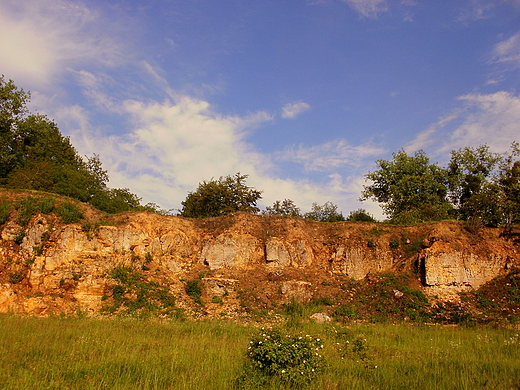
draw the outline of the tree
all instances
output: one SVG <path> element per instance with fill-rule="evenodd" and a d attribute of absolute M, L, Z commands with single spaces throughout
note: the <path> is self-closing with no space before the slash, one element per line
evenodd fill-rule
<path fill-rule="evenodd" d="M 393 223 L 410 224 L 428 221 L 442 220 L 448 218 L 452 207 L 446 198 L 447 190 L 447 174 L 445 169 L 439 167 L 435 164 L 431 164 L 425 153 L 421 150 L 410 156 L 403 150 L 393 154 L 392 160 L 377 160 L 378 170 L 365 175 L 366 179 L 373 183 L 365 186 L 360 200 L 373 199 L 382 204 L 383 210 Z"/>
<path fill-rule="evenodd" d="M 17 129 L 17 124 L 24 116 L 27 112 L 26 105 L 31 95 L 17 87 L 12 80 L 5 81 L 3 74 L 0 78 L 0 178 L 4 178 L 13 168 L 13 160 L 14 154 L 11 147 L 11 143 L 13 136 L 13 132 Z"/>
<path fill-rule="evenodd" d="M 353 211 L 352 210 L 347 218 L 347 221 L 352 222 L 368 222 L 373 223 L 377 222 L 375 218 L 369 213 L 364 209 L 360 208 L 360 209 Z"/>
<path fill-rule="evenodd" d="M 490 224 L 494 225 L 498 224 L 501 218 L 500 213 L 499 188 L 496 182 L 497 169 L 503 157 L 497 153 L 491 153 L 488 146 L 484 145 L 475 148 L 467 147 L 451 152 L 451 158 L 448 167 L 449 198 L 453 204 L 457 213 L 458 219 L 465 220 L 479 220 L 486 224 Z"/>
<path fill-rule="evenodd" d="M 345 219 L 341 212 L 337 212 L 338 206 L 331 202 L 327 201 L 322 205 L 318 205 L 317 203 L 313 203 L 310 212 L 305 213 L 304 218 L 320 222 L 338 222 L 345 221 Z"/>
<path fill-rule="evenodd" d="M 270 215 L 279 215 L 287 217 L 301 217 L 300 209 L 298 208 L 292 200 L 288 199 L 284 199 L 282 202 L 278 200 L 274 202 L 272 206 L 267 206 L 263 214 Z"/>
<path fill-rule="evenodd" d="M 500 172 L 497 180 L 497 184 L 502 197 L 502 201 L 503 221 L 507 226 L 516 223 L 520 223 L 520 160 L 517 159 L 520 155 L 520 148 L 518 143 L 514 142 L 511 146 L 511 151 L 504 156 L 500 164 Z"/>
<path fill-rule="evenodd" d="M 204 181 L 200 183 L 196 191 L 189 193 L 185 201 L 181 202 L 183 207 L 181 211 L 180 215 L 184 217 L 195 218 L 217 217 L 240 211 L 252 213 L 257 213 L 260 209 L 255 205 L 260 198 L 262 192 L 245 185 L 245 181 L 249 175 L 243 175 L 237 173 L 233 176 L 220 177 L 219 180 Z"/>
<path fill-rule="evenodd" d="M 62 135 L 56 124 L 45 116 L 30 114 L 26 106 L 31 95 L 17 87 L 12 80 L 6 81 L 2 75 L 0 81 L 0 184 L 10 188 L 41 190 L 71 197 L 84 202 L 89 202 L 104 212 L 119 212 L 139 209 L 141 200 L 127 189 L 107 189 L 108 176 L 97 155 L 85 159 L 80 156 L 72 145 L 69 138 Z"/>

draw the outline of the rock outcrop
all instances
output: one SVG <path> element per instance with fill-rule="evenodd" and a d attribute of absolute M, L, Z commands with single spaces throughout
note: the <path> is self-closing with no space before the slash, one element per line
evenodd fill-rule
<path fill-rule="evenodd" d="M 109 223 L 94 225 L 77 224 L 63 225 L 55 216 L 35 214 L 27 226 L 19 226 L 14 216 L 1 227 L 0 256 L 0 312 L 20 312 L 44 315 L 53 312 L 80 310 L 91 313 L 98 313 L 114 283 L 109 274 L 118 264 L 138 269 L 146 279 L 165 286 L 187 308 L 191 301 L 184 290 L 184 281 L 194 279 L 202 279 L 202 294 L 208 297 L 223 297 L 237 304 L 241 294 L 257 294 L 258 299 L 310 300 L 321 286 L 338 275 L 358 280 L 372 274 L 386 272 L 413 272 L 427 293 L 439 295 L 476 288 L 511 268 L 520 266 L 519 246 L 501 235 L 499 229 L 482 229 L 478 235 L 467 231 L 462 223 L 446 222 L 410 227 L 397 227 L 360 223 L 320 223 L 290 218 L 241 214 L 206 220 L 194 220 L 144 213 L 132 213 L 115 218 Z"/>

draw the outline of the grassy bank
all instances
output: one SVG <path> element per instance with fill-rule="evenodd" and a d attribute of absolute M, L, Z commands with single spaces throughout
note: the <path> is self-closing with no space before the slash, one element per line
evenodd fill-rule
<path fill-rule="evenodd" d="M 231 389 L 243 366 L 249 341 L 257 329 L 226 322 L 165 322 L 122 319 L 51 318 L 41 319 L 2 315 L 0 319 L 0 388 L 8 389 Z M 502 328 L 474 328 L 385 324 L 341 326 L 303 324 L 299 330 L 323 338 L 326 367 L 308 388 L 321 389 L 520 389 L 520 331 Z M 274 382 L 266 388 L 281 388 Z"/>

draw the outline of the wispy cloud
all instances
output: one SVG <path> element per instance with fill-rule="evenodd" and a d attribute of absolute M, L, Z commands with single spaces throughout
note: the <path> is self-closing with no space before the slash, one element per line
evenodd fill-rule
<path fill-rule="evenodd" d="M 281 161 L 288 161 L 301 164 L 309 171 L 328 171 L 335 170 L 340 167 L 351 166 L 357 167 L 361 166 L 366 159 L 381 155 L 385 152 L 382 148 L 369 144 L 354 146 L 350 145 L 344 140 L 337 140 L 314 146 L 307 147 L 303 145 L 291 146 L 284 151 L 277 154 L 277 159 Z"/>
<path fill-rule="evenodd" d="M 460 12 L 457 20 L 460 22 L 471 22 L 480 20 L 485 19 L 491 16 L 491 11 L 495 4 L 491 3 L 486 0 L 471 0 Z"/>
<path fill-rule="evenodd" d="M 520 140 L 518 125 L 520 121 L 520 97 L 509 92 L 500 91 L 492 94 L 467 94 L 458 98 L 464 104 L 451 114 L 444 117 L 416 136 L 416 138 L 406 146 L 406 150 L 411 151 L 423 148 L 437 156 L 446 158 L 450 151 L 469 146 L 475 146 L 486 144 L 494 151 L 506 151 L 512 142 Z"/>
<path fill-rule="evenodd" d="M 305 111 L 309 110 L 310 109 L 310 105 L 304 102 L 300 101 L 301 102 L 290 103 L 286 104 L 282 109 L 282 117 L 288 119 L 293 119 Z"/>
<path fill-rule="evenodd" d="M 106 23 L 99 14 L 81 4 L 60 0 L 50 0 L 46 1 L 32 0 L 21 1 L 17 0 L 5 0 L 0 3 L 0 34 L 3 38 L 0 42 L 0 63 L 2 63 L 2 72 L 7 76 L 16 80 L 23 80 L 40 85 L 52 82 L 52 78 L 68 67 L 86 62 L 100 64 L 104 66 L 114 66 L 122 61 L 122 56 L 115 32 L 116 28 L 114 24 Z M 113 29 L 112 33 L 107 33 L 107 29 Z"/>
<path fill-rule="evenodd" d="M 506 64 L 510 66 L 515 69 L 520 67 L 520 31 L 515 34 L 509 38 L 503 41 L 498 43 L 494 48 L 492 55 L 495 62 Z"/>
<path fill-rule="evenodd" d="M 378 14 L 388 11 L 388 5 L 386 0 L 344 0 L 349 6 L 358 12 L 364 17 L 369 18 L 377 18 Z"/>
<path fill-rule="evenodd" d="M 292 199 L 304 211 L 308 211 L 313 202 L 323 203 L 332 200 L 346 212 L 359 206 L 360 174 L 342 176 L 337 173 L 328 174 L 329 180 L 319 184 L 306 180 L 281 179 L 270 175 L 277 168 L 269 156 L 257 153 L 244 137 L 244 130 L 261 125 L 272 118 L 261 111 L 244 117 L 232 116 L 223 116 L 213 111 L 209 103 L 186 96 L 179 96 L 175 101 L 147 102 L 127 100 L 115 111 L 129 119 L 129 130 L 126 134 L 105 136 L 90 124 L 88 112 L 77 106 L 65 108 L 55 114 L 58 120 L 69 128 L 72 142 L 82 154 L 99 154 L 109 174 L 111 187 L 126 187 L 143 197 L 144 202 L 153 201 L 167 208 L 179 208 L 189 191 L 193 191 L 201 181 L 239 172 L 250 175 L 247 183 L 263 191 L 262 206 L 271 205 L 275 200 Z M 315 159 L 307 164 L 313 169 L 336 168 L 345 163 L 352 164 L 367 156 L 377 153 L 378 149 L 348 148 L 342 142 L 340 147 L 328 145 L 305 151 L 300 147 L 298 159 Z M 320 160 L 318 153 L 337 153 L 331 160 Z M 351 150 L 350 157 L 346 156 L 346 148 Z"/>

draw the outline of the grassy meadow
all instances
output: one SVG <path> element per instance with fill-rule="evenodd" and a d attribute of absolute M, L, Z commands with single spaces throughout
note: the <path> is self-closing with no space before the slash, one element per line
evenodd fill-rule
<path fill-rule="evenodd" d="M 249 343 L 258 328 L 224 321 L 168 321 L 115 318 L 40 318 L 0 315 L 0 389 L 237 389 L 237 379 L 242 373 Z M 520 330 L 508 328 L 378 324 L 324 325 L 305 323 L 287 332 L 301 332 L 321 337 L 324 346 L 325 366 L 308 388 L 317 389 L 520 389 Z M 273 380 L 262 388 L 280 389 L 285 387 Z"/>

